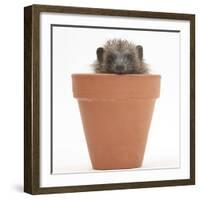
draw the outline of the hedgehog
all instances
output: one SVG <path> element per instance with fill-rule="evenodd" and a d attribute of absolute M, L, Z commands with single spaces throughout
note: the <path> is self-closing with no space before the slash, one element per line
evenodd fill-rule
<path fill-rule="evenodd" d="M 95 73 L 105 73 L 124 74 L 144 74 L 149 73 L 149 70 L 146 63 L 144 63 L 143 56 L 143 47 L 140 45 L 136 45 L 133 43 L 126 40 L 118 39 L 111 39 L 113 40 L 108 40 L 103 47 L 100 47 L 96 49 L 97 58 L 96 62 L 93 64 Z"/>

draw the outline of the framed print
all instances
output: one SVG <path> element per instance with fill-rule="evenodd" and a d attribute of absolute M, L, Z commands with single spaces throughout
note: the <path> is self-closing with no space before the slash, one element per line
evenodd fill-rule
<path fill-rule="evenodd" d="M 39 5 L 33 5 L 24 8 L 24 191 L 31 194 L 71 192 L 165 186 L 190 185 L 195 183 L 195 16 L 191 14 L 138 11 Z"/>

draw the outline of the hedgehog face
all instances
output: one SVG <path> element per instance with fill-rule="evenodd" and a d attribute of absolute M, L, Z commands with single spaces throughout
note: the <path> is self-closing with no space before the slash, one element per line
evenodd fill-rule
<path fill-rule="evenodd" d="M 102 68 L 106 70 L 107 72 L 120 74 L 124 74 L 134 72 L 134 70 L 139 66 L 134 66 L 139 64 L 139 61 L 133 53 L 126 51 L 111 51 L 113 52 L 108 52 L 104 54 L 102 62 Z"/>
<path fill-rule="evenodd" d="M 99 65 L 98 70 L 99 72 L 106 73 L 124 74 L 135 73 L 139 73 L 140 69 L 140 67 L 142 64 L 143 55 L 142 54 L 143 51 L 141 46 L 135 46 L 125 41 L 119 40 L 112 40 L 114 41 L 109 41 L 104 47 L 104 48 L 101 47 L 97 49 L 97 57 Z"/>

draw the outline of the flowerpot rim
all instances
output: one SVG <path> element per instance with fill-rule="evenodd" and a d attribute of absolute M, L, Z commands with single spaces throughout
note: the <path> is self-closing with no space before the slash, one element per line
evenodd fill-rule
<path fill-rule="evenodd" d="M 73 94 L 75 98 L 88 100 L 88 99 L 92 100 L 99 99 L 103 100 L 108 99 L 112 100 L 117 99 L 128 99 L 132 98 L 149 99 L 154 99 L 159 97 L 160 93 L 160 81 L 161 77 L 160 75 L 144 74 L 140 75 L 132 74 L 125 75 L 107 74 L 72 74 L 72 78 Z"/>

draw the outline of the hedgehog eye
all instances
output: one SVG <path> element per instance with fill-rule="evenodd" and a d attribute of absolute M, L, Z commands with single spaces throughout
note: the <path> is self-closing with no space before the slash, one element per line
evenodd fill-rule
<path fill-rule="evenodd" d="M 124 57 L 128 60 L 132 60 L 132 55 L 130 54 L 125 54 Z"/>
<path fill-rule="evenodd" d="M 114 59 L 115 61 L 116 56 L 112 54 L 111 54 L 107 56 L 107 60 L 109 63 L 113 62 Z"/>

